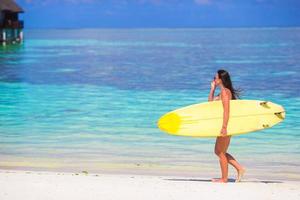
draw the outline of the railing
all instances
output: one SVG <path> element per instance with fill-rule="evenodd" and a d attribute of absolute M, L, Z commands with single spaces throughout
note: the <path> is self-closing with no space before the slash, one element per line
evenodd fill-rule
<path fill-rule="evenodd" d="M 0 28 L 9 28 L 16 29 L 20 29 L 24 28 L 24 22 L 20 20 L 18 21 L 13 21 L 7 20 L 9 21 L 5 21 L 1 26 L 0 24 Z"/>

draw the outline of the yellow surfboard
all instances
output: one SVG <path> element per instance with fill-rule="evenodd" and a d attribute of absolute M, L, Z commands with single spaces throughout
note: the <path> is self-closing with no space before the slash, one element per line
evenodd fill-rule
<path fill-rule="evenodd" d="M 213 101 L 197 104 L 196 104 L 181 108 L 167 113 L 160 118 L 157 124 L 159 128 L 163 131 L 173 135 L 199 137 L 215 137 L 220 136 L 220 132 L 223 122 L 223 108 L 222 101 Z M 227 135 L 235 135 L 247 133 L 264 129 L 269 128 L 284 120 L 285 116 L 285 111 L 282 106 L 268 101 L 248 100 L 230 100 L 230 110 L 229 119 L 227 127 Z"/>

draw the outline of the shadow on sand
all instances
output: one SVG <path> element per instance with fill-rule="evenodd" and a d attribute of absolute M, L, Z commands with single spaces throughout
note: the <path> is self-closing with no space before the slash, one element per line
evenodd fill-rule
<path fill-rule="evenodd" d="M 211 179 L 183 179 L 177 178 L 174 178 L 170 179 L 165 179 L 163 180 L 174 181 L 189 181 L 204 182 L 212 182 Z M 263 183 L 267 184 L 272 183 L 284 183 L 280 181 L 276 181 L 262 180 L 242 180 L 241 183 Z M 228 179 L 228 182 L 235 182 L 235 179 Z"/>

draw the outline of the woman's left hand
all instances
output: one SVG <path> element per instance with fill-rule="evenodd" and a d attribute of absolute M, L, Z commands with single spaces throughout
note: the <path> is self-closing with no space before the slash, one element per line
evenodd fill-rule
<path fill-rule="evenodd" d="M 222 128 L 220 132 L 222 137 L 223 135 L 223 137 L 226 136 L 227 136 L 227 128 L 223 127 Z"/>

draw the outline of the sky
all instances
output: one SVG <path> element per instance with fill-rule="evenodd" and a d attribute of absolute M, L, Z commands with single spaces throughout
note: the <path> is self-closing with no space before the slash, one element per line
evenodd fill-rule
<path fill-rule="evenodd" d="M 20 16 L 24 19 L 26 28 L 190 28 L 213 27 L 281 27 L 300 26 L 300 0 L 15 0 L 26 12 Z"/>

